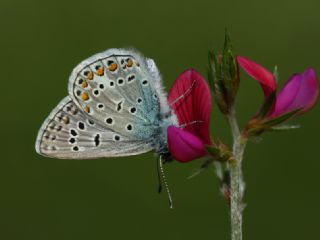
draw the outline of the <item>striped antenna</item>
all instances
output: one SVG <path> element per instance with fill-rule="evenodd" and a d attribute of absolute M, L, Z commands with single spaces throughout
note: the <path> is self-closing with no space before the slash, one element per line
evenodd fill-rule
<path fill-rule="evenodd" d="M 162 182 L 166 190 L 168 196 L 169 202 L 169 206 L 172 210 L 173 206 L 173 202 L 171 194 L 169 188 L 164 171 L 162 159 L 162 155 L 160 155 L 159 160 L 158 177 L 159 175 L 159 194 L 161 191 L 162 187 L 161 182 Z M 159 174 L 159 170 L 160 168 L 160 172 Z"/>

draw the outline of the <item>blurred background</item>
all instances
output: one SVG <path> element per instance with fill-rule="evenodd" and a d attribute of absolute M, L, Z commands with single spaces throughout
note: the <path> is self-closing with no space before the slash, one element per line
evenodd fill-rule
<path fill-rule="evenodd" d="M 34 148 L 35 138 L 43 121 L 54 107 L 67 93 L 67 80 L 73 68 L 82 60 L 96 53 L 112 47 L 133 47 L 155 60 L 163 76 L 165 88 L 169 89 L 176 77 L 187 68 L 195 68 L 206 77 L 208 49 L 222 49 L 225 26 L 229 29 L 232 41 L 237 53 L 251 58 L 272 70 L 276 63 L 279 67 L 281 86 L 292 73 L 301 71 L 310 66 L 315 68 L 319 75 L 320 31 L 320 2 L 316 0 L 293 1 L 285 0 L 256 1 L 252 0 L 232 1 L 152 1 L 148 0 L 142 1 L 80 1 L 0 0 L 1 98 L 1 113 L 0 208 L 0 239 L 12 240 L 133 239 L 213 239 L 230 240 L 229 215 L 228 209 L 218 190 L 218 182 L 212 169 L 190 180 L 186 178 L 201 165 L 201 160 L 186 164 L 173 163 L 165 166 L 175 205 L 174 211 L 169 209 L 166 194 L 158 195 L 156 165 L 153 154 L 149 153 L 134 157 L 79 161 L 70 161 L 45 158 L 36 154 Z M 319 104 L 313 110 L 295 121 L 302 125 L 301 129 L 284 133 L 267 133 L 260 142 L 251 142 L 247 147 L 243 166 L 247 188 L 245 200 L 247 204 L 244 214 L 244 239 L 315 239 L 319 232 L 320 199 L 319 118 Z M 262 92 L 258 84 L 243 74 L 237 102 L 237 113 L 242 127 L 257 110 L 262 100 Z M 230 144 L 230 133 L 225 120 L 214 105 L 212 113 L 211 134 Z"/>

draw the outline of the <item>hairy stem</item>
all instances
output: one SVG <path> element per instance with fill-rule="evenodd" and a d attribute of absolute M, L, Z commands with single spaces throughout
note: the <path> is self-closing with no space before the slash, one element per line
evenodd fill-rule
<path fill-rule="evenodd" d="M 244 188 L 244 184 L 242 174 L 242 169 L 241 165 L 246 144 L 247 140 L 246 138 L 242 137 L 239 129 L 236 117 L 234 108 L 232 108 L 230 112 L 227 116 L 232 133 L 233 139 L 233 148 L 234 160 L 229 164 L 231 176 L 231 190 L 230 188 L 231 196 L 230 206 L 231 224 L 231 232 L 232 240 L 242 240 L 242 217 L 243 203 L 242 203 Z"/>

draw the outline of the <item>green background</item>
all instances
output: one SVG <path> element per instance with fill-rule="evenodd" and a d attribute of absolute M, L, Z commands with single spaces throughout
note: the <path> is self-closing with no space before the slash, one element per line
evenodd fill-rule
<path fill-rule="evenodd" d="M 207 54 L 209 49 L 222 47 L 225 27 L 229 29 L 233 43 L 238 53 L 254 59 L 271 70 L 276 63 L 279 67 L 282 85 L 291 74 L 312 65 L 319 73 L 320 33 L 320 0 L 218 1 L 136 1 L 34 1 L 0 0 L 1 103 L 0 220 L 0 238 L 5 240 L 124 239 L 230 239 L 229 216 L 228 209 L 218 191 L 218 182 L 212 169 L 191 180 L 186 179 L 202 162 L 197 160 L 189 164 L 173 163 L 165 166 L 176 209 L 169 210 L 165 193 L 158 196 L 155 160 L 152 153 L 134 157 L 81 161 L 70 161 L 44 158 L 35 153 L 34 145 L 37 132 L 46 116 L 67 93 L 67 82 L 69 74 L 76 64 L 93 54 L 112 47 L 134 47 L 156 61 L 164 79 L 164 84 L 168 90 L 175 78 L 185 69 L 193 67 L 206 76 Z M 320 201 L 319 116 L 319 105 L 297 121 L 304 127 L 295 131 L 284 133 L 267 133 L 262 140 L 248 145 L 243 166 L 247 188 L 245 200 L 247 204 L 244 214 L 244 239 L 318 239 L 320 224 Z M 242 74 L 241 85 L 237 103 L 237 112 L 242 126 L 256 111 L 262 100 L 262 92 L 257 83 Z M 214 104 L 212 115 L 211 134 L 230 144 L 230 134 L 225 121 Z"/>

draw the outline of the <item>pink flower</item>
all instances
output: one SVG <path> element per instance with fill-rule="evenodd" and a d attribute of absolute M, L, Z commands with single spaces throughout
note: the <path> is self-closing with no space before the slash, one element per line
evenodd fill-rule
<path fill-rule="evenodd" d="M 315 72 L 312 68 L 308 68 L 302 73 L 298 73 L 291 76 L 284 86 L 279 92 L 276 96 L 274 104 L 270 111 L 267 113 L 266 118 L 270 119 L 275 118 L 290 112 L 295 111 L 299 111 L 295 114 L 301 114 L 307 111 L 314 106 L 318 98 L 319 88 L 317 78 Z M 275 92 L 277 87 L 277 83 L 275 78 L 272 73 L 271 73 L 263 67 L 252 61 L 242 56 L 238 56 L 237 60 L 240 66 L 246 73 L 259 82 L 264 92 L 265 98 L 268 98 L 271 94 Z"/>
<path fill-rule="evenodd" d="M 174 159 L 181 162 L 187 162 L 204 156 L 208 153 L 205 148 L 205 144 L 212 145 L 209 133 L 209 129 L 211 105 L 211 96 L 209 88 L 203 77 L 193 69 L 190 69 L 182 73 L 176 80 L 168 95 L 168 101 L 173 111 L 176 115 L 178 119 L 179 127 L 173 126 L 169 126 L 167 130 L 168 140 L 168 147 L 170 152 Z"/>

